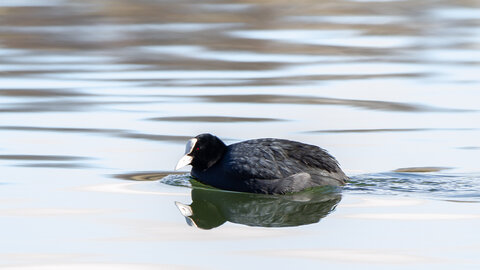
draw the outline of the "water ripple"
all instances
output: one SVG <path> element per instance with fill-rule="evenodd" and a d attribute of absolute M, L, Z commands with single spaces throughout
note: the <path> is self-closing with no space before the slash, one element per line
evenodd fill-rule
<path fill-rule="evenodd" d="M 349 193 L 362 194 L 389 195 L 410 196 L 431 199 L 480 202 L 480 177 L 473 175 L 457 175 L 439 174 L 409 173 L 390 172 L 386 173 L 377 173 L 352 176 L 344 188 L 344 192 Z M 136 180 L 158 180 L 162 183 L 175 186 L 188 187 L 205 187 L 200 183 L 192 180 L 189 174 L 165 174 L 145 173 L 143 174 L 136 174 L 132 177 L 133 174 L 123 179 Z"/>
<path fill-rule="evenodd" d="M 348 192 L 355 193 L 386 195 L 404 195 L 436 199 L 475 201 L 480 202 L 480 177 L 475 175 L 462 175 L 434 174 L 406 173 L 390 172 L 388 173 L 380 173 L 360 175 L 352 177 L 344 189 Z"/>

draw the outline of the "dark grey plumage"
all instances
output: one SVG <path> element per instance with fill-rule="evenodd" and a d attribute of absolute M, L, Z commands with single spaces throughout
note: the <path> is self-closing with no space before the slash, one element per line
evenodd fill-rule
<path fill-rule="evenodd" d="M 193 156 L 191 175 L 201 182 L 218 188 L 235 191 L 272 194 L 282 194 L 300 191 L 312 187 L 329 185 L 338 186 L 344 185 L 347 177 L 340 168 L 336 160 L 322 148 L 316 146 L 288 140 L 267 138 L 244 141 L 227 146 L 216 137 L 210 134 L 202 134 L 195 137 L 197 140 L 193 151 L 187 155 Z M 212 147 L 217 148 L 215 156 L 216 162 L 208 167 L 200 165 L 205 164 L 205 160 L 210 160 Z M 204 154 L 202 148 L 203 144 L 208 145 L 209 154 Z M 200 166 L 194 166 L 197 162 Z"/>

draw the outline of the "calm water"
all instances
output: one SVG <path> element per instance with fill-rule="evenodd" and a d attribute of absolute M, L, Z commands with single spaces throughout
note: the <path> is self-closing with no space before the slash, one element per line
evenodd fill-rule
<path fill-rule="evenodd" d="M 0 268 L 7 269 L 236 269 L 274 267 L 280 269 L 302 268 L 369 269 L 473 269 L 480 264 L 480 169 L 478 161 L 480 157 L 480 3 L 476 1 L 256 1 L 147 1 L 1 0 L 0 5 L 0 178 Z M 171 175 L 187 139 L 201 132 L 212 132 L 230 143 L 257 137 L 281 137 L 318 145 L 330 150 L 353 180 L 342 190 L 315 190 L 287 196 L 268 196 L 231 193 L 208 189 L 194 182 L 193 190 L 185 171 Z"/>

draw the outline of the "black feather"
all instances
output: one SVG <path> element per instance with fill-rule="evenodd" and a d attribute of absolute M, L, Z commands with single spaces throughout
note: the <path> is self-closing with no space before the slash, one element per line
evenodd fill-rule
<path fill-rule="evenodd" d="M 299 191 L 316 186 L 330 185 L 339 186 L 345 184 L 347 177 L 340 168 L 336 159 L 323 149 L 317 146 L 302 143 L 288 140 L 267 138 L 244 141 L 227 146 L 218 138 L 210 134 L 202 134 L 196 137 L 198 140 L 191 154 L 193 158 L 191 175 L 201 182 L 218 188 L 235 191 L 274 194 L 282 194 Z"/>

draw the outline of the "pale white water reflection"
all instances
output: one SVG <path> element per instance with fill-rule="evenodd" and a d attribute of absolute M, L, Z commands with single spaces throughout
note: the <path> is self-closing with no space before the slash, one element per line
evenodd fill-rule
<path fill-rule="evenodd" d="M 240 31 L 230 32 L 230 34 L 236 37 L 255 39 L 259 39 L 283 42 L 297 43 L 313 45 L 331 46 L 354 47 L 381 48 L 399 48 L 413 46 L 415 45 L 413 37 L 403 36 L 392 36 L 388 37 L 382 36 L 361 36 L 361 31 L 343 30 L 256 30 L 252 31 Z"/>
<path fill-rule="evenodd" d="M 1 1 L 0 52 L 0 168 L 0 223 L 0 269 L 75 269 L 79 268 L 198 269 L 292 268 L 379 269 L 471 269 L 479 264 L 479 216 L 480 98 L 478 70 L 480 59 L 479 5 L 473 2 L 357 1 L 243 2 L 218 3 L 201 1 Z M 255 137 L 280 137 L 320 145 L 336 156 L 352 180 L 343 191 L 329 199 L 312 194 L 279 198 L 269 198 L 194 191 L 184 177 L 168 184 L 157 180 L 170 174 L 189 137 L 202 132 L 213 132 L 230 143 Z M 191 207 L 196 216 L 182 216 L 173 202 Z"/>

